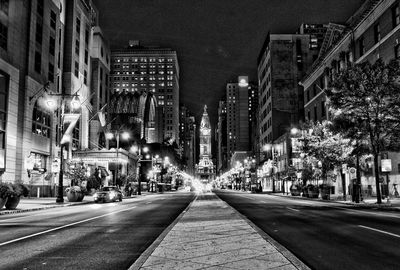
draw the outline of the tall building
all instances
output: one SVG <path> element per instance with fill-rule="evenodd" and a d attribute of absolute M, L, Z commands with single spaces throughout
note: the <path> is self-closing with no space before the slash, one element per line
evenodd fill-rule
<path fill-rule="evenodd" d="M 42 185 L 43 173 L 51 167 L 51 163 L 55 148 L 56 128 L 55 124 L 57 120 L 53 113 L 44 106 L 43 94 L 47 92 L 58 92 L 61 88 L 59 79 L 62 62 L 60 55 L 63 54 L 62 42 L 65 19 L 64 9 L 65 1 L 46 1 L 42 0 L 22 1 L 7 1 L 0 2 L 0 156 L 0 181 L 12 182 L 20 180 L 27 183 Z M 32 177 L 28 170 L 33 172 Z"/>
<path fill-rule="evenodd" d="M 259 151 L 262 151 L 263 146 L 271 143 L 283 134 L 289 129 L 291 125 L 297 125 L 299 121 L 303 121 L 303 93 L 302 89 L 298 84 L 301 79 L 305 74 L 306 70 L 310 67 L 319 51 L 310 47 L 311 43 L 310 35 L 303 35 L 299 34 L 291 35 L 287 34 L 283 35 L 268 34 L 258 58 L 259 103 L 259 111 L 260 147 Z"/>
<path fill-rule="evenodd" d="M 211 126 L 209 118 L 207 111 L 207 106 L 205 105 L 199 129 L 200 133 L 199 140 L 199 162 L 196 167 L 196 174 L 200 179 L 203 183 L 208 183 L 215 178 L 215 167 L 212 161 L 211 137 Z"/>
<path fill-rule="evenodd" d="M 247 76 L 238 76 L 238 82 L 230 83 L 226 84 L 226 110 L 227 132 L 227 157 L 229 161 L 235 151 L 249 151 L 249 93 L 248 88 L 249 84 Z"/>
<path fill-rule="evenodd" d="M 92 27 L 92 48 L 90 57 L 91 65 L 91 94 L 90 103 L 93 109 L 90 115 L 90 119 L 89 124 L 90 128 L 89 145 L 90 149 L 97 149 L 106 147 L 106 142 L 104 132 L 101 132 L 102 128 L 105 124 L 105 113 L 109 100 L 109 93 L 108 89 L 110 69 L 110 59 L 111 53 L 109 47 L 108 42 L 99 26 Z"/>
<path fill-rule="evenodd" d="M 228 168 L 227 151 L 227 113 L 226 102 L 225 100 L 221 100 L 220 102 L 219 100 L 218 113 L 218 120 L 215 134 L 216 140 L 217 151 L 215 152 L 217 153 L 216 172 L 219 174 L 223 173 Z"/>
<path fill-rule="evenodd" d="M 191 171 L 193 174 L 194 166 L 194 162 L 193 164 L 194 156 L 194 127 L 193 125 L 195 124 L 193 115 L 190 112 L 186 106 L 182 105 L 180 108 L 180 117 L 179 121 L 180 125 L 179 132 L 179 140 L 180 144 L 179 145 L 183 162 L 185 166 L 187 171 Z"/>
<path fill-rule="evenodd" d="M 145 138 L 147 142 L 162 142 L 165 138 L 170 138 L 174 140 L 179 144 L 179 66 L 176 51 L 168 48 L 148 47 L 141 46 L 138 41 L 130 41 L 129 45 L 126 49 L 112 50 L 111 63 L 110 85 L 111 95 L 116 99 L 115 103 L 117 107 L 116 113 L 121 113 L 124 109 L 136 114 L 137 119 L 131 119 L 140 125 L 140 138 Z M 129 103 L 124 102 L 126 99 L 139 100 L 139 108 L 137 113 L 134 108 L 129 108 Z"/>
<path fill-rule="evenodd" d="M 347 27 L 346 31 L 342 31 L 340 36 L 333 41 L 324 53 L 318 59 L 306 76 L 301 80 L 301 84 L 304 88 L 304 106 L 305 116 L 306 120 L 321 121 L 329 117 L 326 104 L 326 98 L 324 90 L 327 88 L 334 74 L 347 66 L 349 62 L 359 63 L 365 61 L 375 62 L 379 58 L 387 62 L 395 58 L 400 58 L 400 45 L 399 30 L 398 26 L 400 22 L 399 5 L 398 1 L 390 0 L 392 1 L 366 1 L 364 5 L 346 22 Z"/>
<path fill-rule="evenodd" d="M 316 50 L 320 51 L 321 47 L 323 43 L 328 26 L 329 25 L 323 24 L 310 24 L 304 23 L 300 25 L 298 32 L 298 34 L 307 35 L 311 36 L 310 37 L 310 41 L 309 46 L 311 50 Z M 317 54 L 313 54 L 314 59 L 315 61 L 318 56 Z"/>
<path fill-rule="evenodd" d="M 400 59 L 400 4 L 398 0 L 370 0 L 365 2 L 351 17 L 345 24 L 346 28 L 342 30 L 341 35 L 332 42 L 327 47 L 324 53 L 320 55 L 313 67 L 301 81 L 301 84 L 304 88 L 304 105 L 305 117 L 307 120 L 318 121 L 329 120 L 329 111 L 327 106 L 325 90 L 329 87 L 334 75 L 344 69 L 351 64 L 367 61 L 374 63 L 377 59 L 381 59 L 386 63 L 393 59 Z M 393 191 L 393 187 L 400 184 L 399 177 L 399 170 L 395 169 L 388 173 L 387 178 L 390 182 L 383 180 L 381 189 L 383 194 L 389 194 Z M 368 193 L 376 194 L 376 184 L 373 175 L 374 169 L 370 168 L 372 173 L 362 172 L 361 181 L 361 186 L 364 193 L 369 189 Z M 392 168 L 398 167 L 400 156 L 398 152 L 390 152 L 382 153 L 381 159 L 384 158 L 390 160 Z M 334 181 L 335 193 L 344 194 L 348 186 L 351 182 L 349 178 L 341 181 Z"/>
<path fill-rule="evenodd" d="M 259 148 L 257 147 L 259 139 L 258 124 L 258 108 L 259 102 L 258 85 L 255 83 L 250 82 L 248 88 L 248 114 L 249 120 L 248 118 L 249 126 L 249 136 L 250 148 L 251 152 L 255 154 L 257 153 Z"/>

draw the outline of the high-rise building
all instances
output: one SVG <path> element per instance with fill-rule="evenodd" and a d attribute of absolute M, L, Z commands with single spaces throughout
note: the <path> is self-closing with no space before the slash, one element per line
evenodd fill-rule
<path fill-rule="evenodd" d="M 65 13 L 64 13 L 65 1 L 46 1 L 42 0 L 22 1 L 7 1 L 0 1 L 0 181 L 11 182 L 19 180 L 36 185 L 42 185 L 42 177 L 44 172 L 50 169 L 53 156 L 55 151 L 56 125 L 57 119 L 52 112 L 47 109 L 44 103 L 43 94 L 47 92 L 57 92 L 61 90 L 60 79 L 60 71 L 62 67 L 62 61 L 60 55 L 63 55 L 62 43 Z"/>
<path fill-rule="evenodd" d="M 259 122 L 260 136 L 259 151 L 262 151 L 263 146 L 271 143 L 283 134 L 289 129 L 291 125 L 297 125 L 299 121 L 303 121 L 303 93 L 302 89 L 298 84 L 305 73 L 312 63 L 319 51 L 310 48 L 311 39 L 309 35 L 296 34 L 292 35 L 287 34 L 283 35 L 268 34 L 258 58 L 259 103 Z"/>
<path fill-rule="evenodd" d="M 119 108 L 117 113 L 121 113 L 121 109 L 127 106 L 126 110 L 131 111 L 139 119 L 133 120 L 141 125 L 140 130 L 140 138 L 144 138 L 149 142 L 161 142 L 167 138 L 175 140 L 179 145 L 179 66 L 176 51 L 168 48 L 148 47 L 141 46 L 138 41 L 130 41 L 129 45 L 126 49 L 112 50 L 111 65 L 110 84 L 111 96 L 116 99 L 115 104 Z M 132 108 L 129 108 L 129 103 L 136 102 L 137 98 L 139 101 L 139 108 L 137 112 Z M 124 102 L 127 98 L 134 100 L 131 102 Z"/>
<path fill-rule="evenodd" d="M 182 161 L 186 167 L 187 171 L 191 171 L 193 174 L 194 166 L 194 161 L 193 163 L 194 157 L 194 128 L 195 123 L 194 121 L 194 117 L 187 108 L 186 106 L 182 105 L 180 108 L 180 117 L 179 124 L 180 122 L 179 135 L 179 140 L 180 144 L 179 145 L 181 153 Z"/>
<path fill-rule="evenodd" d="M 109 93 L 108 88 L 109 84 L 110 64 L 110 58 L 111 54 L 107 40 L 99 26 L 92 27 L 92 48 L 90 53 L 91 69 L 91 94 L 90 103 L 93 109 L 90 115 L 90 124 L 89 122 L 90 130 L 89 143 L 90 149 L 106 147 L 106 142 L 104 132 L 101 132 L 101 127 L 105 125 L 105 114 L 109 100 Z"/>
<path fill-rule="evenodd" d="M 218 113 L 218 120 L 215 134 L 217 150 L 216 152 L 217 154 L 216 171 L 220 174 L 225 171 L 228 167 L 227 152 L 227 113 L 226 102 L 225 100 L 221 100 L 220 102 L 219 100 Z"/>
<path fill-rule="evenodd" d="M 238 82 L 227 83 L 226 88 L 226 107 L 227 135 L 227 158 L 229 161 L 235 151 L 249 151 L 249 93 L 248 88 L 249 84 L 248 80 L 248 76 L 238 76 Z"/>

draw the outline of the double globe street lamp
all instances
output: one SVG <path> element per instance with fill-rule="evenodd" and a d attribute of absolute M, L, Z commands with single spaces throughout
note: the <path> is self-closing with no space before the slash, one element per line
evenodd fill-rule
<path fill-rule="evenodd" d="M 129 140 L 130 136 L 129 132 L 121 130 L 115 130 L 113 131 L 109 131 L 105 133 L 105 136 L 108 141 L 112 140 L 115 136 L 116 142 L 116 151 L 117 161 L 115 177 L 113 179 L 113 185 L 116 185 L 117 181 L 117 179 L 119 176 L 119 169 L 120 165 L 119 156 L 119 149 L 120 137 L 124 140 L 126 141 Z"/>

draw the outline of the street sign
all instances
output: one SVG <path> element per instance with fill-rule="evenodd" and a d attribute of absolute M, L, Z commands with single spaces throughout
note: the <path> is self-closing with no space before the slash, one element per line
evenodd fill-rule
<path fill-rule="evenodd" d="M 381 162 L 381 168 L 382 172 L 391 172 L 392 170 L 392 168 L 391 159 L 382 159 Z"/>
<path fill-rule="evenodd" d="M 356 168 L 352 167 L 350 168 L 349 169 L 350 179 L 356 179 L 357 178 L 356 173 Z"/>

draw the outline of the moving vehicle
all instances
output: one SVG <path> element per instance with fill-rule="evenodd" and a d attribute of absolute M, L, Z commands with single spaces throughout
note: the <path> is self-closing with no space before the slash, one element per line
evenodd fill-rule
<path fill-rule="evenodd" d="M 100 190 L 96 192 L 95 193 L 93 196 L 94 202 L 108 202 L 122 201 L 122 197 L 123 197 L 122 193 L 117 186 L 106 186 L 101 188 L 100 189 Z"/>

